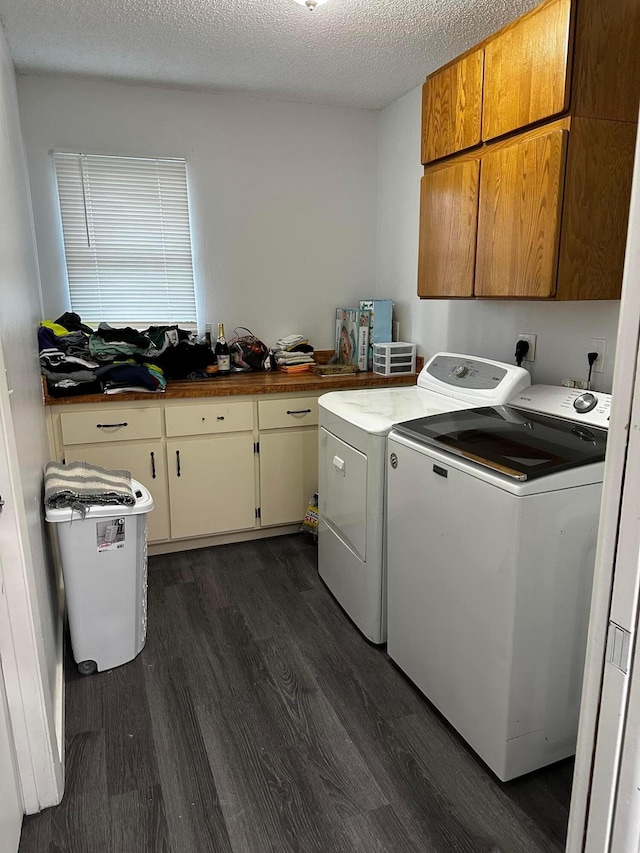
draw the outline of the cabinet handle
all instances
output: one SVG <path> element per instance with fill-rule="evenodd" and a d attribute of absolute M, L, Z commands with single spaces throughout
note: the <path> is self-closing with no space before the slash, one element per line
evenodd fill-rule
<path fill-rule="evenodd" d="M 106 428 L 128 427 L 128 422 L 123 422 L 121 423 L 101 424 L 97 424 L 96 427 L 101 429 Z"/>
<path fill-rule="evenodd" d="M 180 450 L 176 450 L 177 473 L 177 476 L 180 477 L 181 475 Z"/>
<path fill-rule="evenodd" d="M 156 478 L 155 454 L 152 450 L 150 453 L 151 461 L 152 475 L 152 479 Z"/>
<path fill-rule="evenodd" d="M 217 416 L 217 420 L 220 421 L 222 421 L 226 418 L 223 416 Z"/>
<path fill-rule="evenodd" d="M 287 409 L 286 414 L 290 415 L 294 415 L 311 413 L 312 410 L 309 408 L 310 409 L 294 410 L 288 410 Z"/>

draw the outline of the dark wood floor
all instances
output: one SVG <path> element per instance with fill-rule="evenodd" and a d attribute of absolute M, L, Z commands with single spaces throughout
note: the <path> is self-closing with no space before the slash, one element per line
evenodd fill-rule
<path fill-rule="evenodd" d="M 381 651 L 367 643 L 344 615 L 317 577 L 315 545 L 301 535 L 151 558 L 149 588 L 149 634 L 145 650 L 134 662 L 113 671 L 80 678 L 71 664 L 67 667 L 67 787 L 62 805 L 25 819 L 20 853 L 104 853 L 223 853 L 386 851 L 486 853 L 549 853 L 564 850 L 573 763 L 565 762 L 506 785 L 497 782 Z"/>

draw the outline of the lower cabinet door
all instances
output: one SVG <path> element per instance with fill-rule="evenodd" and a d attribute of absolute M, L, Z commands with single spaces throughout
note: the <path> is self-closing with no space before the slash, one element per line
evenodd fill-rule
<path fill-rule="evenodd" d="M 66 461 L 82 461 L 109 469 L 125 469 L 130 471 L 133 478 L 142 483 L 150 492 L 154 501 L 154 508 L 148 517 L 148 538 L 150 542 L 165 540 L 169 538 L 169 516 L 166 467 L 162 442 L 158 441 L 120 442 L 107 445 L 97 444 L 66 446 L 64 452 Z"/>
<path fill-rule="evenodd" d="M 301 521 L 304 517 L 308 502 L 318 487 L 318 436 L 317 429 L 300 429 L 260 434 L 260 493 L 261 523 L 263 527 Z"/>
<path fill-rule="evenodd" d="M 251 433 L 211 436 L 204 438 L 192 438 L 172 439 L 167 441 L 171 526 L 171 538 L 176 539 L 254 528 L 256 524 L 255 512 L 256 504 L 255 490 L 253 437 Z"/>

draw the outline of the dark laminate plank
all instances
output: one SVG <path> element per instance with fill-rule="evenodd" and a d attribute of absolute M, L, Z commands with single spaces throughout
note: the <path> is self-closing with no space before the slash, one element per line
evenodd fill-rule
<path fill-rule="evenodd" d="M 563 848 L 571 781 L 571 761 L 505 785 L 499 784 L 381 650 L 367 643 L 332 599 L 316 573 L 316 547 L 303 535 L 276 539 L 151 558 L 149 578 L 149 629 L 147 645 L 138 660 L 112 672 L 81 679 L 71 665 L 67 671 L 67 792 L 61 806 L 25 820 L 19 853 L 210 853 L 285 853 L 289 851 L 417 853 L 559 853 Z"/>
<path fill-rule="evenodd" d="M 51 839 L 49 852 L 54 853 L 111 853 L 109 844 L 110 824 L 109 802 L 106 797 L 87 789 L 83 794 L 64 798 L 60 806 L 51 811 Z"/>
<path fill-rule="evenodd" d="M 265 594 L 278 601 L 295 633 L 304 653 L 320 676 L 320 685 L 334 706 L 342 724 L 364 758 L 370 774 L 376 779 L 387 799 L 395 805 L 403 822 L 416 828 L 425 849 L 474 851 L 473 840 L 425 778 L 420 774 L 414 775 L 412 766 L 406 767 L 404 752 L 372 696 L 379 687 L 377 678 L 372 680 L 373 692 L 366 691 L 358 679 L 363 675 L 350 667 L 349 645 L 354 643 L 364 659 L 376 660 L 379 675 L 386 679 L 389 668 L 380 651 L 372 647 L 359 635 L 353 635 L 353 627 L 341 613 L 329 630 L 322 619 L 318 619 L 307 605 L 308 594 L 295 596 L 286 578 L 291 572 L 282 573 L 279 561 L 276 567 L 260 576 Z M 422 701 L 395 673 L 396 691 L 406 696 L 395 697 L 395 714 L 409 706 L 420 707 Z M 441 819 L 442 813 L 447 815 L 446 822 Z M 357 654 L 354 660 L 359 663 Z"/>
<path fill-rule="evenodd" d="M 342 824 L 348 836 L 350 843 L 350 849 L 357 853 L 386 853 L 390 851 L 397 853 L 434 853 L 434 846 L 425 846 L 424 842 L 417 836 L 411 833 L 410 828 L 398 818 L 397 814 L 391 806 L 383 806 L 367 813 L 351 816 L 343 820 Z"/>
<path fill-rule="evenodd" d="M 252 853 L 256 851 L 283 853 L 290 851 L 346 852 L 336 824 L 324 810 L 323 795 L 315 783 L 315 779 L 296 750 L 282 748 L 272 751 L 264 744 L 269 742 L 261 715 L 255 706 L 245 706 L 242 713 L 227 705 L 198 709 L 210 764 L 221 787 L 222 807 L 234 850 L 238 853 Z"/>
<path fill-rule="evenodd" d="M 372 645 L 365 640 L 336 602 L 321 583 L 321 588 L 305 593 L 301 597 L 312 612 L 322 632 L 316 643 L 317 647 L 324 647 L 339 637 L 338 649 L 344 662 L 353 667 L 353 678 L 357 679 L 364 685 L 375 685 L 375 705 L 387 720 L 414 713 L 423 707 L 422 699 L 410 683 L 402 677 L 394 667 L 389 665 L 389 659 L 382 647 Z M 324 673 L 328 672 L 322 661 L 318 661 L 317 666 Z M 333 666 L 330 671 L 337 669 Z"/>
<path fill-rule="evenodd" d="M 116 795 L 110 798 L 110 851 L 124 853 L 173 853 L 169 841 L 161 787 L 153 786 L 148 788 Z"/>
<path fill-rule="evenodd" d="M 477 761 L 465 744 L 434 715 L 426 714 L 413 715 L 394 722 L 393 727 L 400 744 L 419 772 L 430 778 L 440 797 L 454 809 L 458 818 L 475 840 L 475 849 L 508 853 L 531 853 L 564 848 L 558 839 L 551 839 L 517 807 L 505 793 L 509 787 L 502 784 Z M 438 768 L 437 775 L 432 769 Z"/>
<path fill-rule="evenodd" d="M 104 731 L 100 730 L 93 732 L 85 732 L 67 737 L 66 742 L 65 799 L 68 801 L 84 794 L 88 791 L 106 798 L 108 794 L 106 751 Z"/>
<path fill-rule="evenodd" d="M 570 758 L 504 785 L 498 783 L 504 792 L 504 796 L 514 804 L 532 825 L 539 827 L 549 840 L 552 849 L 564 850 L 568 822 L 570 798 L 574 767 L 574 759 Z"/>
<path fill-rule="evenodd" d="M 140 656 L 124 667 L 119 667 L 109 672 L 96 674 L 104 683 L 103 723 L 105 734 L 108 793 L 112 795 L 147 787 L 160 783 L 150 722 L 148 703 L 143 675 L 144 665 Z"/>
<path fill-rule="evenodd" d="M 261 685 L 260 704 L 266 718 L 272 721 L 271 725 L 276 738 L 272 747 L 293 747 L 306 764 L 309 773 L 313 771 L 326 795 L 325 810 L 332 810 L 336 818 L 373 809 L 388 802 L 379 787 L 375 778 L 368 770 L 361 756 L 339 721 L 333 708 L 315 682 L 312 673 L 293 645 L 285 637 L 260 645 L 271 677 Z"/>
<path fill-rule="evenodd" d="M 104 689 L 109 680 L 108 674 L 104 673 L 97 674 L 89 678 L 79 675 L 70 650 L 70 642 L 67 635 L 66 642 L 65 669 L 65 731 L 67 739 L 76 734 L 103 728 L 103 717 Z"/>
<path fill-rule="evenodd" d="M 176 851 L 213 851 L 223 853 L 232 849 L 218 798 L 217 788 L 207 759 L 205 747 L 187 684 L 186 672 L 177 660 L 164 662 L 158 661 L 146 667 L 144 674 L 149 700 L 152 727 L 161 777 L 165 812 L 171 846 Z"/>
<path fill-rule="evenodd" d="M 23 821 L 20 840 L 19 853 L 53 853 L 51 845 L 52 841 L 52 816 L 59 806 L 54 809 L 48 809 L 38 814 L 30 815 L 26 815 Z"/>
<path fill-rule="evenodd" d="M 240 610 L 234 607 L 212 610 L 196 586 L 192 589 L 181 586 L 167 589 L 165 593 L 167 604 L 167 624 L 172 630 L 172 653 L 178 656 L 182 663 L 193 695 L 215 696 L 217 701 L 235 702 L 240 698 L 251 694 L 257 681 L 263 676 L 264 664 L 247 625 Z"/>
<path fill-rule="evenodd" d="M 162 555 L 156 558 L 152 558 L 149 563 L 149 570 L 160 576 L 164 585 L 168 586 L 181 583 L 193 582 L 193 558 L 189 557 L 191 552 L 179 552 L 174 554 Z"/>

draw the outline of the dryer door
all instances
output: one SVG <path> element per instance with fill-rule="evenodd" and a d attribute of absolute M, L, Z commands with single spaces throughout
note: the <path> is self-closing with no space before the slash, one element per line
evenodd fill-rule
<path fill-rule="evenodd" d="M 322 518 L 362 561 L 366 561 L 367 505 L 367 456 L 344 442 L 322 427 L 319 438 L 319 511 Z"/>

